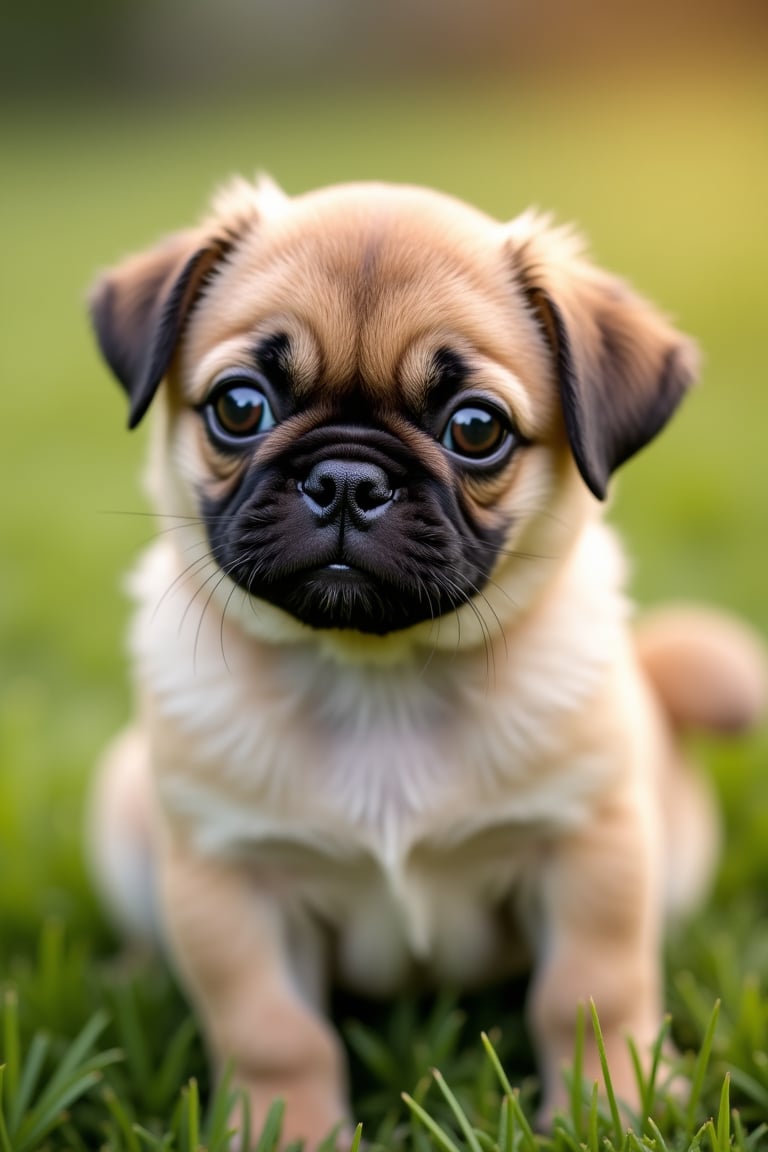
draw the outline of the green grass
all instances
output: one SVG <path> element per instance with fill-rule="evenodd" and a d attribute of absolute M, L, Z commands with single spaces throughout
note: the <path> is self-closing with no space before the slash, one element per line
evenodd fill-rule
<path fill-rule="evenodd" d="M 124 401 L 97 360 L 84 316 L 84 293 L 97 268 L 197 216 L 211 188 L 231 171 L 270 170 L 291 192 L 333 180 L 371 177 L 430 183 L 507 217 L 533 202 L 583 226 L 598 258 L 664 304 L 705 348 L 704 382 L 660 441 L 625 470 L 613 508 L 635 564 L 634 590 L 642 603 L 681 597 L 719 601 L 768 629 L 765 433 L 768 423 L 765 340 L 768 156 L 764 146 L 768 83 L 764 68 L 740 61 L 720 68 L 694 62 L 680 71 L 600 84 L 565 78 L 555 87 L 531 81 L 376 92 L 284 94 L 269 92 L 216 107 L 39 107 L 2 121 L 0 439 L 4 483 L 0 572 L 0 982 L 6 989 L 0 1032 L 0 1150 L 224 1148 L 229 1088 L 211 1094 L 198 1032 L 169 976 L 151 959 L 119 960 L 90 890 L 81 856 L 82 807 L 87 776 L 100 748 L 129 712 L 119 575 L 153 529 L 137 486 L 145 434 L 126 435 Z M 644 1110 L 627 1136 L 609 1106 L 574 1084 L 570 1114 L 547 1140 L 531 1133 L 536 1075 L 520 1017 L 520 988 L 460 1001 L 410 999 L 374 1015 L 359 1005 L 339 1005 L 354 1066 L 355 1100 L 368 1140 L 394 1149 L 443 1150 L 711 1149 L 768 1147 L 768 908 L 768 744 L 764 736 L 727 748 L 703 747 L 722 797 L 728 845 L 711 905 L 668 946 L 668 1002 L 672 1028 L 693 1088 L 679 1100 L 659 1082 L 642 1084 Z M 277 1112 L 261 1148 L 274 1146 Z M 490 1056 L 479 1036 L 485 1029 L 494 1043 Z"/>

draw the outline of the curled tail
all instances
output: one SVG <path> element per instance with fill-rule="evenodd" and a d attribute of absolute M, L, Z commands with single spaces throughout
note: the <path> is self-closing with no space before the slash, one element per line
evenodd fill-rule
<path fill-rule="evenodd" d="M 680 731 L 699 731 L 725 735 L 736 735 L 754 728 L 764 715 L 768 704 L 768 653 L 757 633 L 733 617 L 710 609 L 680 606 L 664 608 L 650 613 L 637 623 L 636 643 L 639 659 L 673 727 Z"/>
<path fill-rule="evenodd" d="M 660 779 L 661 812 L 665 835 L 664 897 L 667 920 L 678 923 L 705 899 L 715 875 L 722 837 L 721 816 L 712 780 L 690 760 L 685 741 L 674 738 L 694 731 L 729 736 L 746 732 L 758 724 L 768 705 L 768 654 L 757 634 L 732 617 L 709 609 L 682 606 L 661 609 L 638 621 L 636 632 L 637 654 L 671 728 L 667 770 Z"/>

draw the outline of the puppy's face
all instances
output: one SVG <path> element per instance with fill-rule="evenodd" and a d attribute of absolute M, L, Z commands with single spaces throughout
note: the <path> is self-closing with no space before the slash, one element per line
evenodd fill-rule
<path fill-rule="evenodd" d="M 604 495 L 611 471 L 652 437 L 672 412 L 692 376 L 694 352 L 645 302 L 580 259 L 573 241 L 528 216 L 504 226 L 450 199 L 416 189 L 352 185 L 288 200 L 271 187 L 238 184 L 220 198 L 211 221 L 105 276 L 94 294 L 94 318 L 104 354 L 131 398 L 132 424 L 142 417 L 163 378 L 167 417 L 160 440 L 161 512 L 200 518 L 209 552 L 227 584 L 313 628 L 387 634 L 473 611 L 485 600 L 496 617 L 514 613 L 526 587 L 552 572 Z"/>

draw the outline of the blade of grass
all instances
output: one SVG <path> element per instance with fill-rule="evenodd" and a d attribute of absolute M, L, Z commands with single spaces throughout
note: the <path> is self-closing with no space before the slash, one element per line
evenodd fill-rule
<path fill-rule="evenodd" d="M 89 1019 L 68 1048 L 47 1086 L 45 1095 L 55 1096 L 60 1090 L 62 1086 L 66 1084 L 73 1074 L 86 1060 L 98 1037 L 105 1028 L 108 1022 L 108 1018 L 104 1010 L 96 1013 Z"/>
<path fill-rule="evenodd" d="M 200 1113 L 199 1108 L 199 1096 L 196 1078 L 191 1078 L 184 1092 L 184 1105 L 183 1114 L 184 1120 L 185 1152 L 198 1152 L 199 1144 Z"/>
<path fill-rule="evenodd" d="M 521 1132 L 521 1138 L 522 1146 L 529 1152 L 537 1152 L 537 1141 L 531 1126 L 526 1117 L 519 1101 L 519 1094 L 516 1089 L 510 1095 L 510 1106 L 515 1121 Z"/>
<path fill-rule="evenodd" d="M 571 1152 L 584 1152 L 586 1145 L 564 1127 L 561 1126 L 555 1129 L 557 1140 L 558 1152 L 561 1152 L 562 1144 Z"/>
<path fill-rule="evenodd" d="M 465 1112 L 451 1089 L 438 1069 L 433 1069 L 432 1074 L 444 1098 L 447 1102 L 472 1152 L 482 1152 L 481 1146 Z"/>
<path fill-rule="evenodd" d="M 36 1144 L 62 1121 L 66 1109 L 100 1081 L 103 1068 L 123 1058 L 117 1050 L 107 1050 L 93 1055 L 89 1055 L 99 1035 L 106 1025 L 107 1017 L 104 1012 L 94 1014 L 66 1050 L 56 1069 L 46 1084 L 39 1097 L 21 1119 L 14 1137 L 17 1152 L 32 1152 Z"/>
<path fill-rule="evenodd" d="M 121 1054 L 115 1050 L 108 1050 L 93 1057 L 78 1068 L 68 1068 L 66 1078 L 58 1069 L 19 1128 L 19 1140 L 23 1137 L 26 1142 L 40 1140 L 40 1131 L 49 1131 L 51 1126 L 55 1126 L 62 1113 L 77 1099 L 102 1079 L 102 1068 L 121 1059 Z"/>
<path fill-rule="evenodd" d="M 575 1036 L 570 1088 L 570 1114 L 579 1142 L 583 1135 L 583 1070 L 585 1035 L 585 1017 L 583 1004 L 579 1003 L 577 1011 Z"/>
<path fill-rule="evenodd" d="M 588 1147 L 591 1152 L 600 1152 L 600 1145 L 598 1128 L 599 1114 L 598 1104 L 599 1098 L 599 1087 L 596 1081 L 592 1087 L 591 1091 L 588 1124 Z"/>
<path fill-rule="evenodd" d="M 768 1089 L 756 1079 L 742 1069 L 735 1067 L 730 1067 L 730 1074 L 732 1082 L 737 1088 L 748 1096 L 763 1110 L 764 1114 L 768 1115 Z"/>
<path fill-rule="evenodd" d="M 499 1118 L 497 1130 L 497 1144 L 500 1152 L 511 1152 L 513 1135 L 511 1131 L 511 1118 L 509 1104 L 509 1097 L 505 1094 L 502 1099 L 499 1114 Z"/>
<path fill-rule="evenodd" d="M 239 1115 L 240 1119 L 239 1138 L 240 1143 L 243 1148 L 248 1149 L 252 1148 L 252 1122 L 250 1098 L 247 1092 L 241 1088 L 235 1094 L 236 1100 L 239 1100 Z M 282 1115 L 281 1113 L 280 1126 L 282 1125 Z"/>
<path fill-rule="evenodd" d="M 131 1079 L 143 1097 L 150 1092 L 153 1079 L 150 1058 L 147 1045 L 146 1032 L 142 1025 L 137 1003 L 137 994 L 134 984 L 120 984 L 114 989 L 113 1000 L 119 1041 L 125 1053 L 126 1063 L 130 1071 Z"/>
<path fill-rule="evenodd" d="M 416 1116 L 410 1115 L 410 1129 L 413 1152 L 431 1152 L 431 1145 L 428 1133 L 422 1124 L 418 1123 Z M 412 1091 L 411 1095 L 416 1104 L 426 1109 L 425 1102 L 434 1082 L 432 1076 L 426 1072 L 417 1082 Z"/>
<path fill-rule="evenodd" d="M 13 1152 L 9 1138 L 5 1122 L 3 1101 L 4 1083 L 6 1069 L 6 1065 L 0 1065 L 0 1152 Z"/>
<path fill-rule="evenodd" d="M 42 1033 L 36 1033 L 32 1040 L 23 1064 L 21 1076 L 14 1098 L 10 1103 L 9 1110 L 9 1122 L 13 1132 L 17 1131 L 23 1117 L 30 1107 L 33 1097 L 49 1047 L 49 1037 Z"/>
<path fill-rule="evenodd" d="M 730 1091 L 730 1076 L 726 1073 L 723 1082 L 720 1099 L 717 1123 L 717 1137 L 721 1152 L 727 1152 L 731 1143 Z"/>
<path fill-rule="evenodd" d="M 162 1137 L 157 1136 L 138 1123 L 133 1125 L 133 1130 L 146 1147 L 152 1152 L 170 1152 L 175 1142 L 175 1138 L 172 1133 L 168 1132 Z"/>
<path fill-rule="evenodd" d="M 498 1152 L 498 1147 L 496 1143 L 490 1135 L 479 1130 L 475 1134 L 481 1146 L 482 1152 Z"/>
<path fill-rule="evenodd" d="M 513 1089 L 487 1033 L 481 1032 L 481 1041 L 507 1099 L 509 1100 L 509 1108 L 511 1116 L 521 1131 L 521 1136 L 524 1146 L 532 1152 L 537 1148 L 537 1142 L 532 1129 L 519 1102 L 519 1093 L 518 1089 Z"/>
<path fill-rule="evenodd" d="M 182 1022 L 171 1038 L 164 1057 L 156 1075 L 149 1077 L 148 1097 L 159 1110 L 173 1097 L 177 1086 L 183 1079 L 191 1047 L 197 1033 L 197 1026 L 193 1018 L 187 1017 Z"/>
<path fill-rule="evenodd" d="M 481 1041 L 498 1079 L 505 1094 L 510 1097 L 514 1096 L 514 1091 L 508 1079 L 495 1050 L 487 1034 L 484 1032 L 481 1033 Z"/>
<path fill-rule="evenodd" d="M 667 1039 L 671 1025 L 671 1018 L 668 1014 L 664 1019 L 651 1051 L 651 1062 L 646 1079 L 643 1069 L 643 1063 L 633 1038 L 629 1037 L 627 1041 L 634 1072 L 639 1091 L 639 1102 L 638 1117 L 640 1122 L 652 1114 L 655 1108 L 658 1077 L 664 1045 Z"/>
<path fill-rule="evenodd" d="M 8 988 L 4 994 L 3 1015 L 3 1034 L 5 1077 L 4 1097 L 9 1107 L 17 1096 L 21 1059 L 18 1013 L 18 1001 L 15 989 Z"/>
<path fill-rule="evenodd" d="M 133 1122 L 129 1116 L 123 1103 L 111 1087 L 106 1087 L 102 1094 L 102 1098 L 119 1131 L 122 1136 L 128 1152 L 140 1152 L 140 1146 Z"/>
<path fill-rule="evenodd" d="M 720 1008 L 720 1001 L 717 1000 L 712 1010 L 699 1051 L 697 1055 L 694 1067 L 688 1104 L 685 1114 L 686 1131 L 689 1135 L 693 1133 L 696 1112 L 701 1095 L 705 1076 L 710 1059 Z"/>
<path fill-rule="evenodd" d="M 447 1152 L 460 1152 L 459 1148 L 451 1138 L 423 1108 L 408 1093 L 402 1093 L 401 1098 L 411 1112 L 430 1133 L 440 1146 Z"/>
<path fill-rule="evenodd" d="M 649 1152 L 647 1143 L 639 1137 L 632 1131 L 627 1131 L 625 1138 L 625 1145 L 627 1152 Z"/>
<path fill-rule="evenodd" d="M 355 1129 L 350 1147 L 349 1152 L 359 1152 L 361 1146 L 363 1127 L 362 1123 L 358 1123 Z"/>
<path fill-rule="evenodd" d="M 647 1126 L 654 1140 L 659 1152 L 671 1152 L 657 1124 L 652 1118 L 648 1117 L 646 1121 Z"/>
<path fill-rule="evenodd" d="M 623 1137 L 623 1127 L 609 1069 L 605 1045 L 594 1000 L 590 998 L 590 1009 L 593 1028 L 598 1049 L 598 1053 L 610 1112 L 614 1135 L 617 1145 L 621 1145 Z"/>
<path fill-rule="evenodd" d="M 254 1152 L 274 1152 L 279 1146 L 285 1109 L 284 1100 L 276 1099 L 270 1107 Z M 251 1145 L 243 1145 L 247 1148 Z"/>
<path fill-rule="evenodd" d="M 30 1112 L 21 1126 L 15 1143 L 14 1152 L 34 1152 L 43 1140 L 66 1116 L 66 1111 L 71 1104 L 101 1081 L 101 1072 L 97 1070 L 90 1070 L 75 1077 L 55 1094 L 46 1093 L 45 1098 L 40 1101 L 32 1112 Z"/>
<path fill-rule="evenodd" d="M 719 1146 L 716 1130 L 712 1119 L 708 1119 L 704 1125 L 700 1128 L 691 1144 L 692 1149 L 699 1149 L 704 1136 L 708 1138 L 711 1149 L 711 1152 L 722 1152 Z"/>
<path fill-rule="evenodd" d="M 658 1076 L 665 1045 L 671 1029 L 671 1016 L 666 1013 L 652 1050 L 652 1056 L 651 1065 L 646 1083 L 647 1092 L 642 1102 L 643 1109 L 641 1119 L 650 1115 L 654 1110 Z"/>
<path fill-rule="evenodd" d="M 215 1148 L 219 1146 L 224 1147 L 231 1134 L 231 1127 L 230 1118 L 235 1098 L 232 1088 L 234 1069 L 232 1062 L 228 1062 L 221 1077 L 210 1099 L 205 1125 L 205 1143 Z"/>

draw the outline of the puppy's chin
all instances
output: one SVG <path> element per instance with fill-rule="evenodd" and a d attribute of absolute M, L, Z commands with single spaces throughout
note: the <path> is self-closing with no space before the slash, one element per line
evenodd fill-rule
<path fill-rule="evenodd" d="M 360 568 L 346 563 L 334 562 L 293 574 L 262 595 L 303 623 L 316 630 L 350 630 L 370 635 L 381 636 L 401 631 L 432 617 L 435 611 L 428 599 L 416 597 L 382 582 Z"/>
<path fill-rule="evenodd" d="M 382 637 L 411 630 L 419 625 L 437 626 L 442 619 L 453 614 L 469 602 L 478 586 L 463 588 L 461 579 L 451 583 L 440 573 L 426 573 L 412 580 L 398 574 L 396 557 L 384 574 L 343 560 L 319 562 L 297 570 L 272 574 L 268 579 L 254 578 L 253 574 L 234 574 L 236 581 L 258 601 L 268 603 L 288 614 L 301 624 L 317 631 L 354 632 L 373 637 Z"/>

